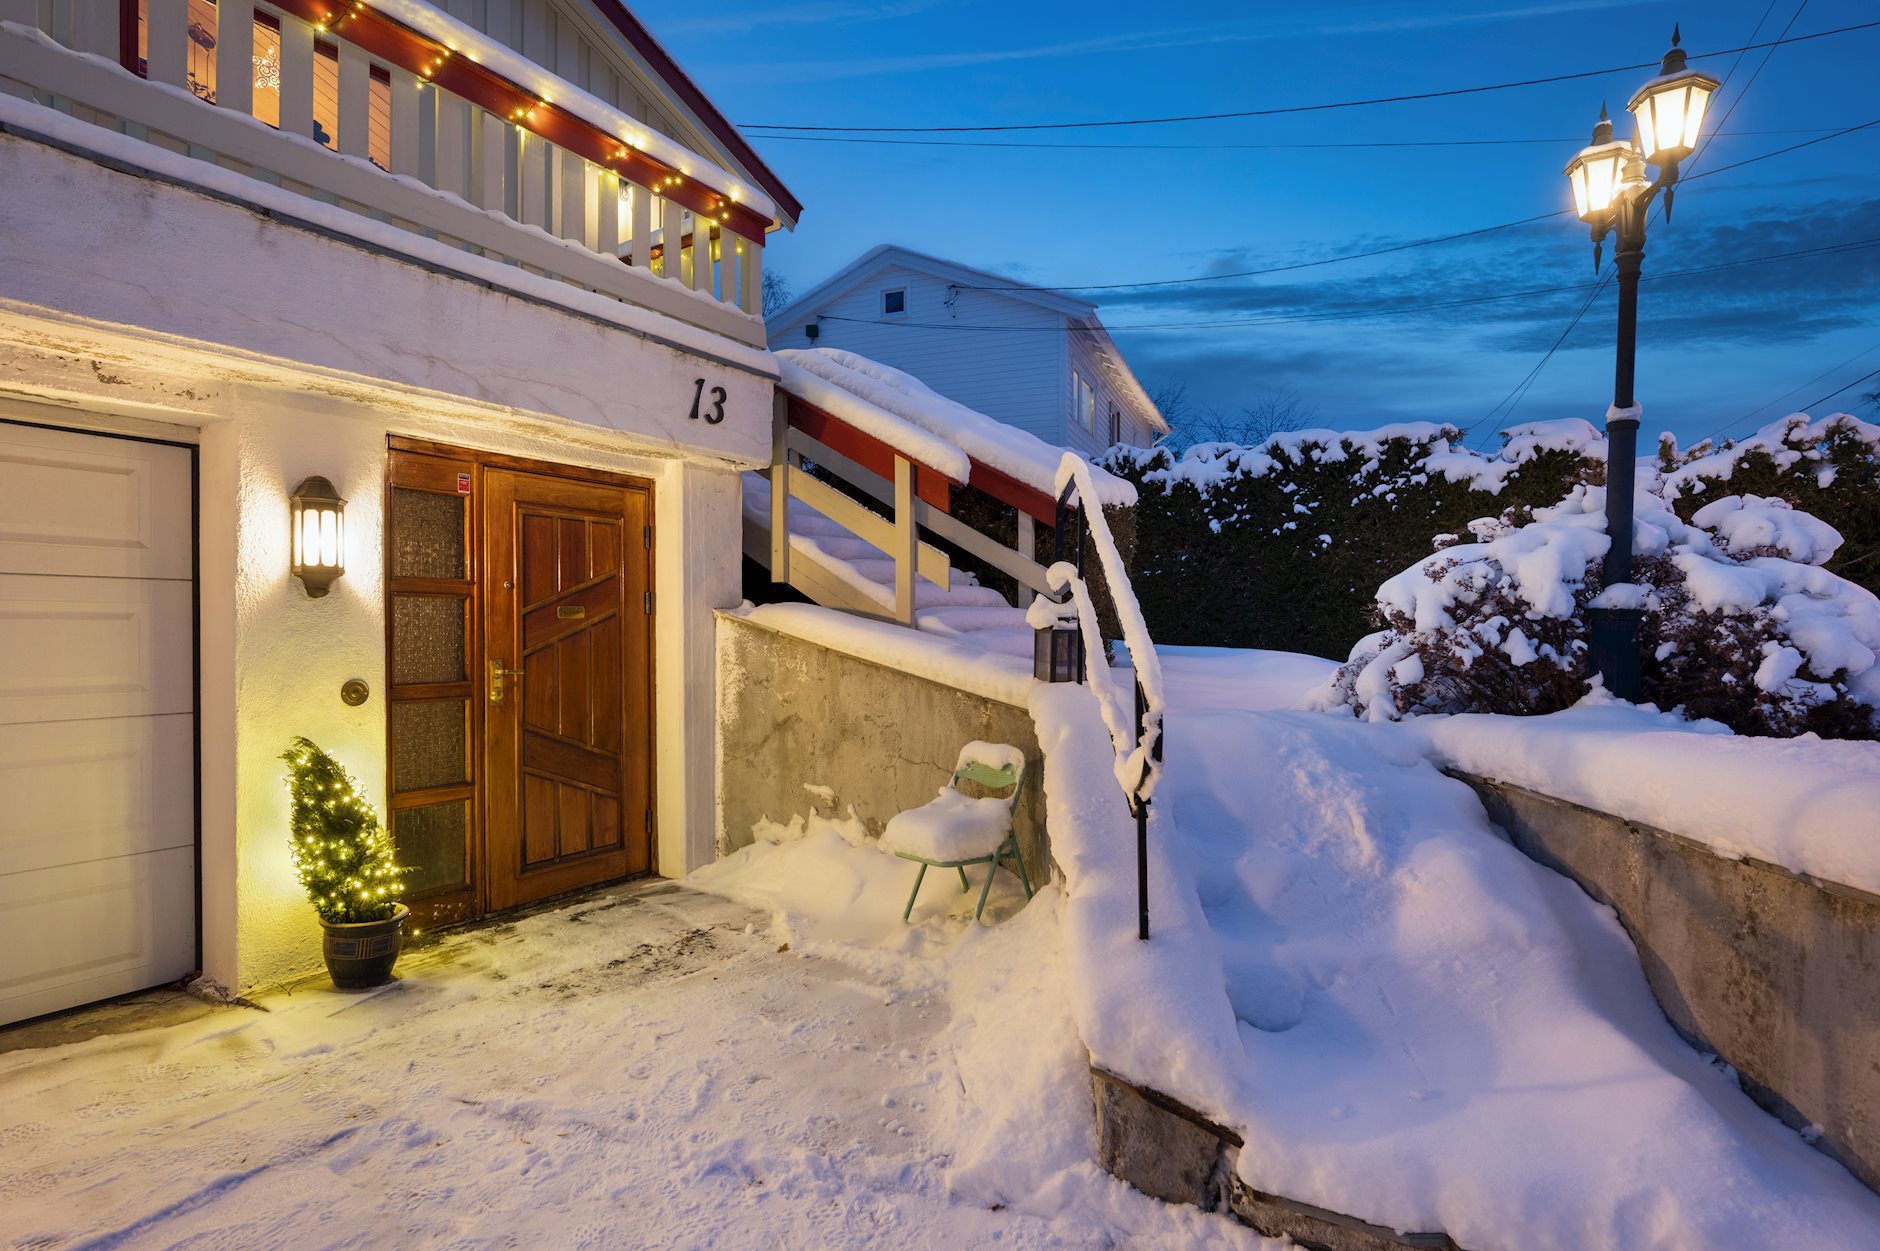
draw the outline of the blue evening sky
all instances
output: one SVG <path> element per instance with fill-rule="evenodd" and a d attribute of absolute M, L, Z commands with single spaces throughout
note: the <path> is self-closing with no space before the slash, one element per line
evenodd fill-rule
<path fill-rule="evenodd" d="M 1453 99 L 1244 120 L 999 135 L 926 136 L 984 143 L 1081 144 L 1087 147 L 922 146 L 752 138 L 806 206 L 798 231 L 774 240 L 766 259 L 800 293 L 873 245 L 892 241 L 1039 284 L 1073 286 L 1179 278 L 1287 264 L 1508 222 L 1569 204 L 1562 165 L 1587 138 L 1603 99 L 1617 114 L 1650 71 L 1637 71 Z M 728 0 L 719 6 L 644 0 L 640 15 L 738 124 L 929 126 L 1110 119 L 1295 105 L 1467 86 L 1656 61 L 1678 20 L 1689 52 L 1723 49 L 1758 40 L 1823 30 L 1880 18 L 1872 0 L 1718 0 L 1683 4 L 1609 0 L 1266 3 L 1213 5 L 965 0 Z M 1571 321 L 1585 290 L 1379 317 L 1377 309 L 1590 282 L 1594 271 L 1586 229 L 1569 215 L 1467 241 L 1257 278 L 1088 294 L 1148 387 L 1186 380 L 1192 398 L 1232 408 L 1270 391 L 1295 392 L 1316 411 L 1314 423 L 1349 428 L 1407 419 L 1452 421 L 1490 442 L 1497 410 Z M 1647 247 L 1638 380 L 1647 437 L 1668 428 L 1687 442 L 1722 428 L 1741 435 L 1880 366 L 1880 246 L 1651 281 L 1653 274 L 1880 237 L 1880 126 L 1682 186 L 1670 223 L 1655 223 Z M 1687 170 L 1690 175 L 1880 117 L 1880 28 L 1775 49 L 1694 62 L 1727 81 L 1711 116 L 1726 132 Z M 1610 398 L 1614 302 L 1610 286 L 1514 409 L 1514 420 L 1603 415 Z M 1262 147 L 1432 140 L 1541 140 L 1451 147 Z M 1878 378 L 1821 407 L 1855 409 Z"/>

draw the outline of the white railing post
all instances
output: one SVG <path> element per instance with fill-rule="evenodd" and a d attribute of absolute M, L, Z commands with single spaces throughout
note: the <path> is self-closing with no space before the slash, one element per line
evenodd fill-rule
<path fill-rule="evenodd" d="M 120 55 L 120 2 L 135 3 L 135 0 L 85 0 L 72 8 L 71 24 L 72 48 L 103 57 L 117 63 Z M 0 4 L 0 19 L 17 20 L 27 25 L 35 25 L 37 20 L 37 0 L 26 0 L 13 12 L 9 12 L 10 5 Z"/>
<path fill-rule="evenodd" d="M 532 132 L 520 131 L 521 157 L 518 166 L 519 189 L 518 208 L 521 222 L 546 230 L 550 229 L 548 193 L 549 164 L 548 155 L 551 145 Z"/>
<path fill-rule="evenodd" d="M 435 176 L 437 189 L 454 194 L 469 202 L 474 202 L 470 181 L 471 109 L 469 102 L 440 88 L 434 88 L 437 99 L 435 155 Z"/>
<path fill-rule="evenodd" d="M 620 224 L 620 178 L 612 170 L 590 165 L 594 204 L 592 237 L 589 246 L 600 254 L 617 257 L 621 241 Z"/>
<path fill-rule="evenodd" d="M 149 80 L 188 89 L 188 0 L 149 0 L 147 11 L 147 46 L 146 67 Z"/>
<path fill-rule="evenodd" d="M 231 2 L 217 6 L 216 30 L 217 104 L 245 115 L 253 115 L 253 6 Z M 101 4 L 100 8 L 115 7 Z"/>
<path fill-rule="evenodd" d="M 1021 508 L 1017 514 L 1017 535 L 1014 549 L 1027 561 L 1036 561 L 1035 528 L 1035 519 Z M 1014 592 L 1014 606 L 1022 608 L 1028 607 L 1033 596 L 1023 582 L 1017 582 Z"/>
<path fill-rule="evenodd" d="M 280 55 L 279 128 L 284 133 L 311 139 L 313 134 L 313 64 L 314 52 L 312 27 L 297 19 L 282 13 L 280 17 Z"/>
<path fill-rule="evenodd" d="M 793 469 L 789 463 L 788 436 L 788 396 L 779 388 L 773 394 L 773 429 L 770 511 L 771 580 L 775 583 L 788 583 L 790 579 L 790 547 L 788 523 L 788 503 Z"/>
<path fill-rule="evenodd" d="M 369 157 L 370 149 L 369 123 L 370 115 L 370 61 L 365 51 L 353 43 L 341 41 L 338 46 L 339 58 L 338 149 L 342 154 L 363 158 Z"/>
<path fill-rule="evenodd" d="M 416 75 L 404 69 L 395 67 L 391 71 L 390 93 L 391 117 L 391 173 L 417 178 L 421 176 L 422 162 L 420 108 L 430 103 L 430 97 L 422 94 L 419 80 Z"/>
<path fill-rule="evenodd" d="M 895 608 L 897 619 L 910 626 L 915 623 L 915 594 L 919 555 L 919 530 L 916 520 L 914 488 L 914 467 L 910 460 L 897 454 L 895 462 L 895 501 L 894 505 L 895 549 L 892 553 L 895 564 Z"/>
<path fill-rule="evenodd" d="M 632 262 L 635 267 L 650 274 L 652 263 L 651 247 L 652 243 L 652 193 L 647 187 L 636 185 L 632 190 L 630 201 L 631 220 Z"/>
<path fill-rule="evenodd" d="M 501 213 L 505 211 L 505 149 L 507 125 L 502 119 L 491 113 L 479 110 L 477 114 L 479 120 L 477 142 L 475 149 L 476 164 L 473 202 L 479 207 Z"/>
<path fill-rule="evenodd" d="M 741 270 L 741 294 L 740 305 L 746 312 L 761 315 L 762 303 L 762 271 L 764 250 L 760 241 L 753 240 L 744 242 Z"/>
<path fill-rule="evenodd" d="M 710 222 L 702 215 L 695 212 L 692 216 L 689 283 L 692 290 L 709 292 L 711 288 L 712 272 Z"/>
<path fill-rule="evenodd" d="M 588 211 L 591 199 L 588 193 L 588 161 L 575 153 L 556 147 L 555 157 L 559 196 L 557 223 L 553 232 L 568 240 L 588 246 Z"/>

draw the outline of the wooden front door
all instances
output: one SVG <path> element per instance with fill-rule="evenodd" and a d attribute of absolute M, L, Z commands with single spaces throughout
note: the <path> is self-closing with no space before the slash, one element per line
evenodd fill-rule
<path fill-rule="evenodd" d="M 501 909 L 652 869 L 649 494 L 642 488 L 492 468 L 483 472 L 483 711 L 489 908 Z"/>
<path fill-rule="evenodd" d="M 391 441 L 386 526 L 389 809 L 398 862 L 409 867 L 406 899 L 422 926 L 442 925 L 654 868 L 652 821 L 651 482 L 602 471 L 546 464 L 396 437 Z"/>

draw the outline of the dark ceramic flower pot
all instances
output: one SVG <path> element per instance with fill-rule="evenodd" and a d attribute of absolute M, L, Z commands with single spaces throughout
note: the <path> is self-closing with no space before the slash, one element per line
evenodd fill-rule
<path fill-rule="evenodd" d="M 379 986 L 390 980 L 393 968 L 401 950 L 409 908 L 399 903 L 390 917 L 375 921 L 347 924 L 322 923 L 324 930 L 323 954 L 332 981 L 339 989 L 361 989 Z"/>

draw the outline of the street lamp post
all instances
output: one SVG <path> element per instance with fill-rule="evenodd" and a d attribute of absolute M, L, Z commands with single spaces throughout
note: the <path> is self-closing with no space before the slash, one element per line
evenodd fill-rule
<path fill-rule="evenodd" d="M 1663 191 L 1668 220 L 1681 161 L 1694 151 L 1710 98 L 1720 84 L 1713 77 L 1688 69 L 1676 27 L 1659 76 L 1642 86 L 1628 105 L 1638 128 L 1633 142 L 1616 141 L 1604 106 L 1591 143 L 1566 166 L 1578 216 L 1591 227 L 1597 271 L 1605 238 L 1615 236 L 1618 319 L 1613 402 L 1607 416 L 1608 449 L 1606 507 L 1607 532 L 1611 540 L 1602 568 L 1604 586 L 1613 587 L 1631 581 L 1635 470 L 1640 409 L 1635 394 L 1637 303 L 1648 219 L 1654 199 Z M 1615 605 L 1589 609 L 1592 659 L 1607 689 L 1624 700 L 1638 700 L 1641 692 L 1641 667 L 1637 644 L 1640 610 Z M 1645 165 L 1658 166 L 1658 178 L 1647 182 Z"/>

